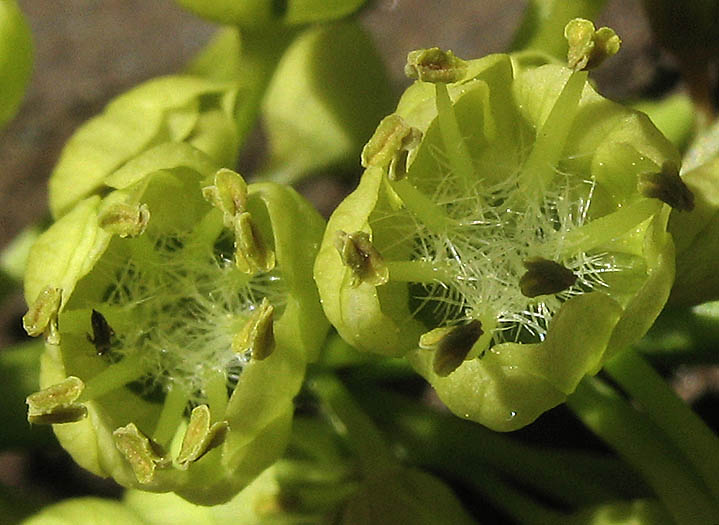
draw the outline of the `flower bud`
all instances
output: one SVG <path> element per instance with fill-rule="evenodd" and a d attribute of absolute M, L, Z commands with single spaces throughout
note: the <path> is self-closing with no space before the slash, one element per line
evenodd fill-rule
<path fill-rule="evenodd" d="M 56 318 L 60 344 L 48 345 L 42 361 L 40 392 L 28 398 L 30 420 L 53 424 L 58 439 L 80 465 L 99 475 L 112 477 L 122 485 L 157 492 L 173 491 L 192 501 L 207 505 L 229 499 L 278 457 L 286 443 L 293 410 L 293 399 L 300 387 L 307 359 L 314 359 L 328 328 L 311 278 L 311 266 L 323 227 L 322 218 L 292 189 L 268 182 L 246 186 L 239 175 L 218 170 L 211 158 L 186 144 L 168 143 L 150 149 L 104 179 L 106 185 L 116 188 L 105 197 L 94 196 L 80 201 L 40 236 L 31 250 L 25 280 L 25 295 L 35 301 L 25 325 L 38 335 Z M 257 264 L 251 274 L 238 269 L 237 231 L 222 217 L 231 212 L 234 220 L 251 214 L 252 237 L 272 254 L 273 265 Z M 204 199 L 210 184 L 223 187 L 223 176 L 232 181 L 231 188 L 212 203 Z M 212 205 L 225 202 L 228 194 L 234 208 Z"/>
<path fill-rule="evenodd" d="M 49 187 L 50 208 L 54 218 L 63 215 L 78 201 L 91 195 L 102 194 L 108 187 L 106 177 L 137 155 L 163 142 L 187 142 L 202 150 L 222 165 L 233 165 L 240 147 L 235 121 L 240 90 L 236 82 L 220 82 L 197 76 L 177 75 L 152 79 L 117 97 L 109 103 L 102 113 L 87 122 L 73 135 L 65 146 L 50 178 Z M 232 136 L 228 141 L 228 133 Z"/>
<path fill-rule="evenodd" d="M 331 215 L 315 266 L 315 277 L 327 316 L 344 339 L 358 349 L 390 356 L 406 356 L 454 413 L 498 430 L 513 430 L 531 422 L 544 411 L 562 402 L 586 374 L 596 373 L 608 357 L 643 336 L 665 304 L 673 278 L 673 241 L 665 229 L 670 210 L 666 191 L 649 190 L 649 184 L 675 194 L 675 177 L 652 176 L 679 164 L 679 154 L 643 114 L 604 100 L 587 81 L 587 73 L 555 65 L 528 66 L 517 72 L 506 54 L 467 61 L 463 76 L 455 83 L 416 82 L 404 93 L 393 116 L 384 120 L 365 151 L 374 152 L 358 186 Z M 353 267 L 335 247 L 337 232 L 364 232 L 387 271 L 388 278 L 354 287 Z M 409 128 L 420 138 L 406 161 L 406 177 L 391 177 L 388 163 Z"/>

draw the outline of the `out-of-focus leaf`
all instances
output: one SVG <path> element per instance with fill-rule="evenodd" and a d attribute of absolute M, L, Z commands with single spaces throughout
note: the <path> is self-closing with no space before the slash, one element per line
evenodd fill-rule
<path fill-rule="evenodd" d="M 0 127 L 4 126 L 16 113 L 24 95 L 26 86 L 30 78 L 33 58 L 33 52 L 30 29 L 24 17 L 15 0 L 0 0 Z"/>

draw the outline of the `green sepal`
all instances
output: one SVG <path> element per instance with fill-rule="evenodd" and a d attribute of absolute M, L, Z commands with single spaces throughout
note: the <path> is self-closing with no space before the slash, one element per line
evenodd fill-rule
<path fill-rule="evenodd" d="M 2 81 L 0 85 L 0 128 L 4 127 L 6 123 L 14 117 L 20 106 L 31 75 L 33 59 L 33 46 L 30 28 L 23 14 L 15 0 L 1 0 L 0 5 L 0 77 Z"/>
<path fill-rule="evenodd" d="M 422 350 L 411 352 L 408 357 L 414 368 L 430 382 L 444 403 L 457 415 L 480 423 L 496 431 L 511 431 L 529 424 L 545 411 L 563 402 L 586 374 L 594 374 L 600 369 L 605 350 L 622 311 L 616 302 L 602 294 L 595 293 L 574 298 L 566 303 L 552 321 L 552 327 L 545 341 L 539 344 L 504 343 L 493 347 L 481 357 L 466 361 L 447 377 L 441 377 L 434 372 L 431 356 Z"/>
<path fill-rule="evenodd" d="M 97 213 L 100 202 L 100 197 L 92 197 L 79 203 L 65 216 L 56 222 L 37 239 L 30 251 L 27 264 L 24 283 L 26 300 L 30 305 L 43 289 L 49 285 L 62 289 L 66 301 L 70 298 L 79 279 L 90 271 L 109 243 L 111 234 L 99 227 Z"/>
<path fill-rule="evenodd" d="M 399 356 L 414 346 L 423 330 L 422 326 L 411 318 L 409 312 L 398 321 L 386 313 L 380 301 L 380 289 L 368 282 L 354 286 L 355 279 L 352 270 L 345 265 L 335 245 L 336 231 L 366 231 L 368 219 L 381 193 L 388 191 L 382 169 L 370 167 L 364 174 L 357 189 L 337 206 L 328 223 L 323 241 L 314 266 L 314 275 L 326 316 L 346 341 L 357 348 L 390 356 Z M 396 288 L 381 297 L 394 297 L 397 305 L 408 300 L 408 291 Z M 411 334 L 405 337 L 402 330 Z"/>
<path fill-rule="evenodd" d="M 209 20 L 220 23 L 249 27 L 259 27 L 272 24 L 302 24 L 326 21 L 349 15 L 363 5 L 366 0 L 289 0 L 281 2 L 270 0 L 248 0 L 241 2 L 230 0 L 218 0 L 211 2 L 206 2 L 202 0 L 176 0 L 180 5 Z"/>

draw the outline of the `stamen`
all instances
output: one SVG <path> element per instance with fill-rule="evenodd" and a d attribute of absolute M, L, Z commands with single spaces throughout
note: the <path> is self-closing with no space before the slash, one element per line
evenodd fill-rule
<path fill-rule="evenodd" d="M 184 417 L 185 410 L 189 401 L 189 397 L 185 391 L 177 385 L 172 385 L 167 391 L 162 409 L 152 437 L 152 440 L 163 446 L 167 446 L 173 437 Z"/>

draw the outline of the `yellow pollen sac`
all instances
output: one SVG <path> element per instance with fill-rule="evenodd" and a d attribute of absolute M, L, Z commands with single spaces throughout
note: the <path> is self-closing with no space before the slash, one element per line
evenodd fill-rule
<path fill-rule="evenodd" d="M 101 212 L 98 217 L 98 222 L 101 228 L 110 233 L 115 234 L 122 238 L 139 236 L 144 232 L 150 219 L 150 212 L 147 204 L 133 205 L 122 203 L 114 203 Z"/>
<path fill-rule="evenodd" d="M 467 69 L 467 63 L 463 60 L 455 56 L 452 51 L 444 51 L 439 48 L 435 47 L 427 49 L 413 51 L 408 54 L 407 61 L 405 68 L 405 74 L 410 78 L 432 83 L 453 83 L 464 79 Z"/>
<path fill-rule="evenodd" d="M 239 333 L 234 337 L 232 345 L 233 351 L 238 354 L 243 354 L 248 351 L 251 352 L 252 358 L 259 361 L 269 357 L 275 348 L 275 341 L 273 327 L 274 308 L 265 296 L 262 302 L 245 324 Z"/>
<path fill-rule="evenodd" d="M 57 322 L 57 317 L 62 301 L 62 289 L 50 286 L 46 286 L 40 293 L 27 312 L 23 317 L 23 326 L 28 335 L 35 337 L 44 333 L 46 337 L 47 342 L 51 344 L 59 344 L 59 336 Z"/>
<path fill-rule="evenodd" d="M 224 222 L 227 227 L 232 227 L 232 222 L 234 217 L 246 211 L 246 207 L 248 195 L 247 185 L 242 176 L 231 170 L 223 168 L 215 173 L 214 178 L 214 185 L 205 187 L 202 190 L 203 197 L 223 212 Z"/>
<path fill-rule="evenodd" d="M 113 437 L 117 448 L 123 455 L 129 463 L 133 470 L 138 481 L 142 484 L 146 484 L 153 481 L 156 469 L 166 467 L 171 464 L 169 458 L 166 457 L 158 444 L 154 442 L 138 429 L 134 423 L 130 423 L 124 427 L 119 427 L 113 433 Z"/>
<path fill-rule="evenodd" d="M 225 421 L 216 422 L 210 425 L 211 416 L 208 405 L 201 405 L 194 408 L 191 413 L 190 419 L 177 460 L 181 468 L 185 469 L 189 467 L 191 463 L 195 462 L 208 452 L 222 443 L 226 436 L 229 424 Z"/>
<path fill-rule="evenodd" d="M 54 424 L 67 423 L 79 421 L 87 416 L 87 409 L 84 405 L 75 403 L 83 391 L 85 386 L 81 379 L 71 376 L 59 383 L 32 394 L 25 399 L 28 406 L 28 421 L 33 424 Z"/>

